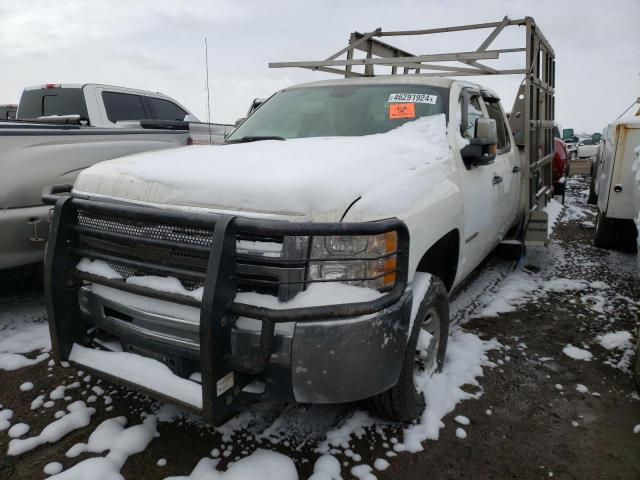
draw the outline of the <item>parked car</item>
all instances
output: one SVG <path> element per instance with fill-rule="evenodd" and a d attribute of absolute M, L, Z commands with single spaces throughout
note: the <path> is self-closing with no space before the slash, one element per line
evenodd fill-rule
<path fill-rule="evenodd" d="M 11 120 L 15 119 L 17 107 L 17 105 L 10 104 L 6 104 L 4 105 L 0 105 L 0 121 L 3 120 Z"/>
<path fill-rule="evenodd" d="M 42 204 L 40 198 L 43 187 L 54 184 L 72 184 L 81 170 L 98 162 L 140 152 L 183 146 L 194 143 L 194 136 L 208 143 L 208 125 L 182 121 L 186 117 L 195 118 L 191 113 L 174 100 L 162 94 L 118 87 L 91 84 L 79 85 L 47 85 L 26 88 L 18 105 L 16 121 L 0 122 L 0 168 L 4 173 L 0 178 L 0 271 L 42 262 L 45 241 L 48 235 L 47 215 L 50 208 Z M 215 125 L 212 132 L 219 144 L 231 127 L 224 125 Z"/>
<path fill-rule="evenodd" d="M 579 139 L 574 133 L 574 129 L 570 128 L 562 129 L 562 140 L 565 142 L 570 160 L 571 160 L 577 157 L 577 144 L 579 143 Z"/>
<path fill-rule="evenodd" d="M 591 158 L 597 154 L 599 142 L 590 137 L 582 140 L 577 144 L 577 158 Z"/>
<path fill-rule="evenodd" d="M 557 137 L 554 137 L 554 148 L 553 171 L 553 175 L 554 195 L 561 195 L 564 201 L 566 186 L 566 180 L 569 173 L 569 155 L 566 143 Z"/>
<path fill-rule="evenodd" d="M 587 202 L 589 204 L 595 205 L 597 202 L 598 183 L 596 182 L 598 170 L 603 158 L 604 147 L 606 143 L 607 131 L 608 127 L 605 127 L 600 136 L 601 141 L 599 141 L 596 155 L 592 159 L 590 170 L 590 183 L 589 194 Z"/>
<path fill-rule="evenodd" d="M 364 66 L 368 76 L 354 76 L 349 66 L 343 70 L 346 78 L 292 86 L 271 96 L 230 134 L 223 146 L 201 146 L 140 154 L 100 163 L 81 172 L 66 198 L 44 197 L 55 206 L 45 265 L 45 281 L 54 360 L 70 360 L 81 368 L 202 415 L 218 424 L 234 414 L 242 398 L 313 403 L 341 403 L 366 399 L 375 413 L 406 422 L 423 412 L 425 400 L 414 379 L 417 372 L 426 376 L 443 365 L 449 329 L 448 295 L 501 243 L 523 247 L 525 241 L 545 242 L 548 235 L 545 206 L 552 193 L 552 108 L 528 109 L 544 88 L 547 105 L 553 105 L 554 76 L 550 68 L 527 72 L 529 81 L 519 89 L 509 122 L 497 93 L 471 82 L 423 75 L 374 75 L 374 64 Z M 399 50 L 373 38 L 378 29 L 342 50 L 351 59 L 355 48 L 377 52 L 399 72 L 422 57 L 397 58 Z M 500 20 L 494 27 L 527 26 L 527 58 L 538 52 L 544 65 L 553 64 L 553 50 L 530 17 L 518 21 Z M 321 62 L 299 63 L 330 72 L 345 65 L 334 56 Z M 118 347 L 106 352 L 91 347 L 106 339 Z"/>
<path fill-rule="evenodd" d="M 598 215 L 594 242 L 597 247 L 619 249 L 632 252 L 637 251 L 638 228 L 635 222 L 640 223 L 640 160 L 637 155 L 640 151 L 640 116 L 630 118 L 622 118 L 611 123 L 607 129 L 601 156 L 594 173 L 595 183 L 593 195 L 597 201 Z"/>

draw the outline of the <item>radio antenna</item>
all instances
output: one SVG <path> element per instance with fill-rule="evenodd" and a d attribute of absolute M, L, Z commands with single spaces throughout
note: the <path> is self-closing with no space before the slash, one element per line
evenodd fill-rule
<path fill-rule="evenodd" d="M 205 49 L 205 56 L 206 78 L 206 94 L 207 114 L 207 118 L 209 137 L 209 143 L 212 144 L 211 118 L 210 103 L 209 77 L 208 56 L 208 48 L 207 39 L 208 38 L 204 37 Z"/>

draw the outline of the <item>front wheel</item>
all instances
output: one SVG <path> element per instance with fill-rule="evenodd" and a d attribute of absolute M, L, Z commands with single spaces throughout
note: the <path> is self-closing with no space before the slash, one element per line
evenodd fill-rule
<path fill-rule="evenodd" d="M 371 412 L 395 421 L 407 422 L 419 417 L 424 410 L 425 406 L 424 390 L 428 379 L 432 373 L 441 369 L 444 361 L 448 337 L 449 317 L 448 297 L 446 287 L 439 278 L 432 276 L 429 287 L 420 304 L 418 310 L 407 346 L 399 379 L 394 387 L 368 400 Z"/>

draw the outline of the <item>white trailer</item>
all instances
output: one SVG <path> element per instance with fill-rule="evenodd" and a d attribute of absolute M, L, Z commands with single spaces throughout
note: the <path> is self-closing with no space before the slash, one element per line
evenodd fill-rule
<path fill-rule="evenodd" d="M 595 237 L 595 245 L 604 248 L 615 248 L 628 251 L 635 251 L 638 247 L 637 243 L 640 206 L 640 161 L 638 157 L 638 149 L 640 145 L 640 116 L 618 119 L 607 127 L 601 154 L 595 167 L 594 193 L 597 197 L 598 218 Z"/>

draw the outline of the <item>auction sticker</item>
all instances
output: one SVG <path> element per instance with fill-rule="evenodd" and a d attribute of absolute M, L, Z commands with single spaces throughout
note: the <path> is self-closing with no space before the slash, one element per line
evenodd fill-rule
<path fill-rule="evenodd" d="M 395 103 L 389 105 L 389 119 L 415 118 L 415 103 Z"/>
<path fill-rule="evenodd" d="M 217 397 L 219 397 L 234 386 L 234 372 L 231 372 L 226 375 L 217 381 L 216 386 L 216 391 Z"/>
<path fill-rule="evenodd" d="M 437 95 L 414 93 L 392 93 L 389 98 L 388 103 L 407 102 L 417 103 L 436 104 L 437 100 Z"/>

